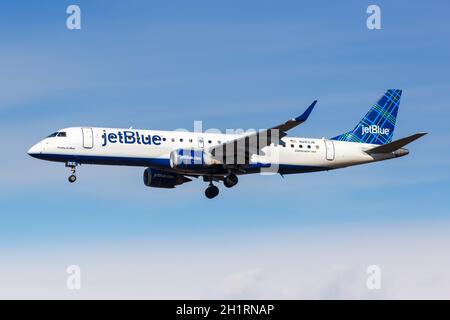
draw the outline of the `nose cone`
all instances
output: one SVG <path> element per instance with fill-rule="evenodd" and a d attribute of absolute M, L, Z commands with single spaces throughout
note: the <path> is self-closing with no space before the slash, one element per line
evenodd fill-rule
<path fill-rule="evenodd" d="M 31 156 L 34 157 L 38 157 L 42 152 L 42 150 L 41 143 L 37 143 L 30 148 L 27 153 Z"/>

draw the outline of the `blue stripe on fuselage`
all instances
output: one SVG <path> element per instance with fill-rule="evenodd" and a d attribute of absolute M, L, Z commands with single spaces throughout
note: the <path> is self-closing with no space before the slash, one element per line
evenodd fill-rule
<path fill-rule="evenodd" d="M 71 161 L 83 164 L 117 165 L 124 166 L 131 166 L 154 167 L 171 169 L 170 164 L 170 160 L 167 158 L 151 158 L 129 157 L 119 157 L 84 155 L 74 155 L 52 154 L 30 154 L 32 157 L 44 160 L 59 162 L 64 162 Z M 331 168 L 311 166 L 296 165 L 278 164 L 278 172 L 281 174 L 288 174 L 312 172 L 330 170 Z M 257 173 L 263 168 L 269 168 L 270 164 L 257 163 L 253 164 L 249 164 L 245 170 L 249 173 Z"/>
<path fill-rule="evenodd" d="M 170 162 L 168 158 L 151 158 L 129 157 L 118 157 L 102 156 L 80 155 L 73 155 L 51 154 L 30 154 L 31 156 L 39 159 L 51 161 L 62 162 L 72 161 L 83 164 L 95 164 L 112 165 L 135 166 L 153 166 L 168 167 L 170 166 Z"/>

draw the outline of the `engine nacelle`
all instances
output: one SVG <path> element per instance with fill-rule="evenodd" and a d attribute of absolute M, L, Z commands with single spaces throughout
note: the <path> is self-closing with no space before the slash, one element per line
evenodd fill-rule
<path fill-rule="evenodd" d="M 196 149 L 179 149 L 171 152 L 170 157 L 170 166 L 175 169 L 193 170 L 205 168 L 214 165 L 220 164 L 222 163 L 212 157 L 212 155 L 202 150 Z"/>
<path fill-rule="evenodd" d="M 173 188 L 177 185 L 183 184 L 185 182 L 191 181 L 191 179 L 187 178 L 182 175 L 176 173 L 168 172 L 147 168 L 144 172 L 143 176 L 144 184 L 149 187 L 164 188 Z"/>

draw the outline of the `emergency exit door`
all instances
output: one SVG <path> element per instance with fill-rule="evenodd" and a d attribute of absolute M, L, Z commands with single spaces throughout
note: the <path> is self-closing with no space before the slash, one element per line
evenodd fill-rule
<path fill-rule="evenodd" d="M 198 137 L 197 142 L 198 140 L 198 148 L 203 149 L 204 149 L 204 138 L 202 137 Z"/>

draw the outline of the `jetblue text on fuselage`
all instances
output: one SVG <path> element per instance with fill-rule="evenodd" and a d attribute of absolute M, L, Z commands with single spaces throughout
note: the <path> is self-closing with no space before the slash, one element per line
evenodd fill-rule
<path fill-rule="evenodd" d="M 102 146 L 106 146 L 108 143 L 113 144 L 117 143 L 126 144 L 133 144 L 154 145 L 160 145 L 162 140 L 161 136 L 158 135 L 142 134 L 137 131 L 129 131 L 127 130 L 107 133 L 104 129 L 102 134 L 103 142 Z"/>

